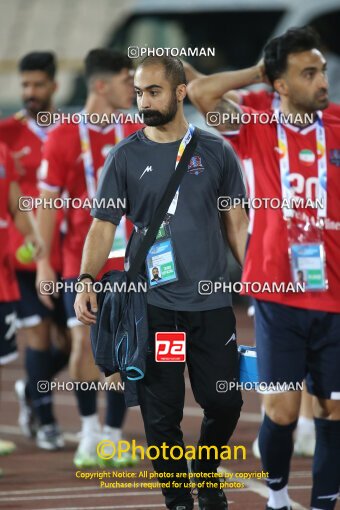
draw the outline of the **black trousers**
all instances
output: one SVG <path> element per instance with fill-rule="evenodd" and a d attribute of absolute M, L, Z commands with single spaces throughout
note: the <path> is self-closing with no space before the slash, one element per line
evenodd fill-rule
<path fill-rule="evenodd" d="M 146 375 L 138 384 L 138 393 L 148 446 L 154 445 L 160 447 L 164 442 L 169 447 L 177 445 L 184 449 L 183 436 L 180 425 L 183 417 L 185 390 L 184 372 L 185 362 L 155 362 L 155 332 L 186 331 L 186 358 L 192 390 L 196 401 L 203 408 L 204 413 L 198 445 L 215 446 L 219 448 L 227 444 L 237 424 L 242 404 L 241 391 L 234 390 L 223 392 L 223 384 L 217 381 L 238 381 L 239 369 L 235 329 L 235 318 L 231 307 L 199 312 L 177 312 L 148 305 L 148 316 L 150 333 Z M 168 449 L 166 454 L 153 461 L 153 467 L 156 472 L 169 472 L 174 474 L 171 480 L 183 485 L 184 479 L 175 475 L 188 471 L 186 458 L 175 460 L 162 458 L 170 455 Z M 162 489 L 168 508 L 191 499 L 190 488 Z M 212 459 L 203 458 L 195 463 L 195 471 L 215 471 L 220 463 L 212 454 Z M 159 478 L 159 482 L 166 482 L 170 478 Z"/>

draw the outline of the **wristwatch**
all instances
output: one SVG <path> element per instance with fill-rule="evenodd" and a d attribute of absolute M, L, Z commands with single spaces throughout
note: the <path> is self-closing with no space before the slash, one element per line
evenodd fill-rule
<path fill-rule="evenodd" d="M 79 283 L 85 279 L 90 279 L 92 283 L 95 283 L 95 280 L 92 275 L 91 275 L 87 273 L 83 273 L 79 275 L 76 280 L 78 284 Z"/>

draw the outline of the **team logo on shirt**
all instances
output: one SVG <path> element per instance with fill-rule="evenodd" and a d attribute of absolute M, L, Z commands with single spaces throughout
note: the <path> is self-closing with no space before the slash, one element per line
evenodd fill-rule
<path fill-rule="evenodd" d="M 204 171 L 204 168 L 202 163 L 201 156 L 196 155 L 192 156 L 192 157 L 188 166 L 188 173 L 194 175 L 198 175 Z"/>
<path fill-rule="evenodd" d="M 314 152 L 308 149 L 304 149 L 299 152 L 299 159 L 304 165 L 309 166 L 313 165 L 313 162 L 314 164 L 316 158 Z"/>
<path fill-rule="evenodd" d="M 340 149 L 332 149 L 331 151 L 330 149 L 330 154 L 329 158 L 331 163 L 336 166 L 339 167 L 340 167 Z"/>
<path fill-rule="evenodd" d="M 0 164 L 0 177 L 1 179 L 5 178 L 6 174 L 5 168 L 4 165 Z"/>
<path fill-rule="evenodd" d="M 150 165 L 148 165 L 143 172 L 140 177 L 139 180 L 142 179 L 142 178 L 145 174 L 146 173 L 152 172 L 153 170 L 152 166 Z"/>

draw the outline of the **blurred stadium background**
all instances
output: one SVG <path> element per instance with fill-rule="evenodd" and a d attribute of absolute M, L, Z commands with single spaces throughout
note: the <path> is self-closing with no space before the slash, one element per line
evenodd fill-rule
<path fill-rule="evenodd" d="M 187 60 L 202 72 L 208 73 L 229 69 L 235 69 L 251 65 L 259 59 L 263 47 L 268 38 L 284 31 L 291 26 L 310 24 L 321 34 L 329 62 L 330 92 L 332 101 L 340 102 L 340 5 L 338 0 L 305 0 L 301 3 L 294 0 L 177 0 L 85 0 L 0 0 L 0 108 L 2 117 L 20 107 L 20 92 L 17 70 L 18 59 L 27 52 L 37 50 L 50 50 L 55 52 L 59 61 L 57 102 L 60 107 L 77 107 L 82 105 L 85 95 L 85 87 L 81 76 L 83 59 L 87 52 L 94 47 L 107 46 L 126 51 L 129 46 L 170 47 L 214 47 L 216 51 L 215 57 L 198 57 Z"/>

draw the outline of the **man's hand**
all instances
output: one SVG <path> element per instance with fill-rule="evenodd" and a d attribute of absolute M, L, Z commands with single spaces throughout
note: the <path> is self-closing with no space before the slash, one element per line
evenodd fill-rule
<path fill-rule="evenodd" d="M 95 324 L 96 320 L 96 313 L 98 309 L 97 304 L 97 298 L 96 294 L 92 289 L 92 283 L 89 278 L 85 278 L 78 284 L 79 288 L 79 292 L 77 294 L 74 305 L 74 309 L 76 314 L 77 319 L 85 325 Z"/>
<path fill-rule="evenodd" d="M 188 83 L 193 80 L 204 76 L 204 74 L 197 71 L 192 65 L 187 62 L 183 60 L 182 61 L 186 77 Z"/>
<path fill-rule="evenodd" d="M 35 232 L 25 236 L 25 244 L 28 245 L 29 243 L 33 245 L 34 250 L 33 259 L 36 261 L 41 259 L 45 255 L 46 251 L 45 245 L 40 235 L 36 232 Z"/>
<path fill-rule="evenodd" d="M 261 58 L 257 64 L 256 66 L 258 69 L 258 83 L 265 83 L 269 85 L 270 85 L 270 83 L 266 74 L 264 62 L 264 58 Z"/>
<path fill-rule="evenodd" d="M 54 304 L 51 296 L 58 297 L 58 294 L 55 292 L 57 280 L 57 276 L 56 273 L 47 260 L 42 260 L 37 262 L 36 287 L 37 293 L 40 300 L 47 308 L 51 310 L 54 309 Z M 49 289 L 54 290 L 54 292 L 50 292 Z"/>

